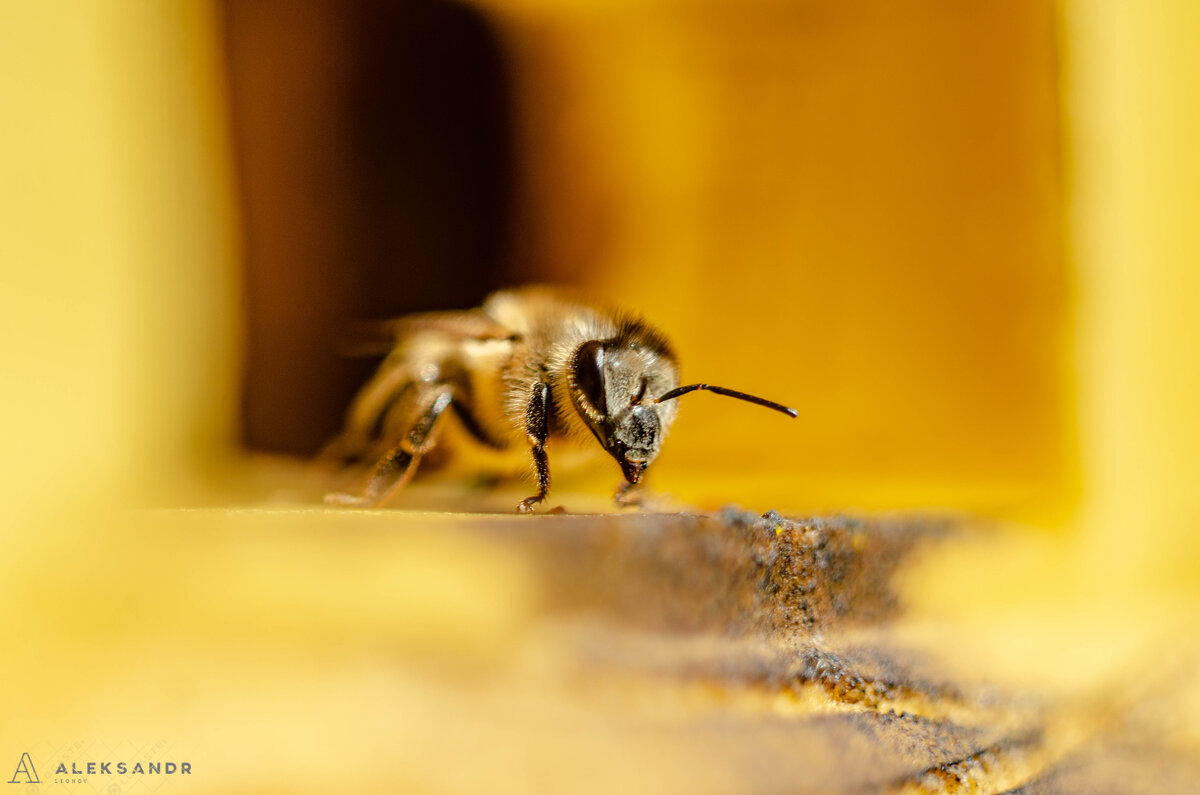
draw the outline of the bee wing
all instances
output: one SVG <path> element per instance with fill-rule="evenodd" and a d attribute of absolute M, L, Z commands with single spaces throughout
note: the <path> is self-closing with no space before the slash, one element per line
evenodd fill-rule
<path fill-rule="evenodd" d="M 493 340 L 510 339 L 515 331 L 496 320 L 481 309 L 426 313 L 407 316 L 388 322 L 395 339 L 400 339 L 411 334 L 425 332 L 434 332 L 462 339 Z"/>
<path fill-rule="evenodd" d="M 492 340 L 503 340 L 513 338 L 513 330 L 503 325 L 480 309 L 422 313 L 381 321 L 358 323 L 353 328 L 348 341 L 341 346 L 343 354 L 349 356 L 380 356 L 388 354 L 404 339 L 423 333 L 432 333 L 457 339 Z"/>

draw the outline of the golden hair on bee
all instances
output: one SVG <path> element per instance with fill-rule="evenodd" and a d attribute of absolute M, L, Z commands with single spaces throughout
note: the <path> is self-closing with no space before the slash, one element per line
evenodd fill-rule
<path fill-rule="evenodd" d="M 547 446 L 555 438 L 570 439 L 604 451 L 618 464 L 625 479 L 617 499 L 639 482 L 656 458 L 677 414 L 676 397 L 703 389 L 796 416 L 796 411 L 762 398 L 703 383 L 680 386 L 678 359 L 666 335 L 639 316 L 625 311 L 601 309 L 542 287 L 496 292 L 477 310 L 418 314 L 388 324 L 393 336 L 391 352 L 352 402 L 342 431 L 321 454 L 327 460 L 374 464 L 361 494 L 330 493 L 327 502 L 352 505 L 382 505 L 411 479 L 421 460 L 438 445 L 440 426 L 455 420 L 475 443 L 498 450 L 527 448 L 537 481 L 537 492 L 518 505 L 526 513 L 547 498 L 551 482 Z"/>

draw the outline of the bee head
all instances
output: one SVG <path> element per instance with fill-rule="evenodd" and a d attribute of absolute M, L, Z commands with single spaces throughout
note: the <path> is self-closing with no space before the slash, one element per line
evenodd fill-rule
<path fill-rule="evenodd" d="M 665 348 L 639 341 L 615 338 L 608 340 L 591 340 L 580 345 L 572 359 L 569 372 L 569 390 L 574 408 L 604 449 L 618 463 L 627 481 L 632 484 L 638 483 L 646 469 L 658 455 L 665 433 L 674 419 L 676 411 L 674 403 L 657 403 L 656 397 L 678 386 L 677 370 L 673 358 Z"/>

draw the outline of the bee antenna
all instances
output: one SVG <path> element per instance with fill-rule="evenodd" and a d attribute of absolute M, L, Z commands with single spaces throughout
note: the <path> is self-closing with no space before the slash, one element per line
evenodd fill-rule
<path fill-rule="evenodd" d="M 674 399 L 697 390 L 706 390 L 721 395 L 734 398 L 777 411 L 794 418 L 798 416 L 797 410 L 763 398 L 717 386 L 701 383 L 678 387 L 667 392 L 657 398 L 654 402 L 659 403 Z"/>

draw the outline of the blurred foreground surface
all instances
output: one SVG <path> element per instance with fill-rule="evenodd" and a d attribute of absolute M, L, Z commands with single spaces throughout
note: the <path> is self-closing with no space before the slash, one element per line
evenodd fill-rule
<path fill-rule="evenodd" d="M 944 517 L 816 518 L 795 521 L 727 509 L 715 515 L 515 516 L 287 509 L 103 512 L 56 525 L 5 572 L 4 636 L 12 641 L 0 665 L 7 716 L 0 726 L 5 765 L 28 751 L 42 777 L 28 792 L 62 791 L 51 775 L 58 765 L 120 759 L 191 762 L 190 776 L 85 776 L 67 792 L 770 792 L 1005 792 L 1194 792 L 1200 773 L 1195 598 L 1081 582 L 1072 572 L 1073 546 Z"/>

